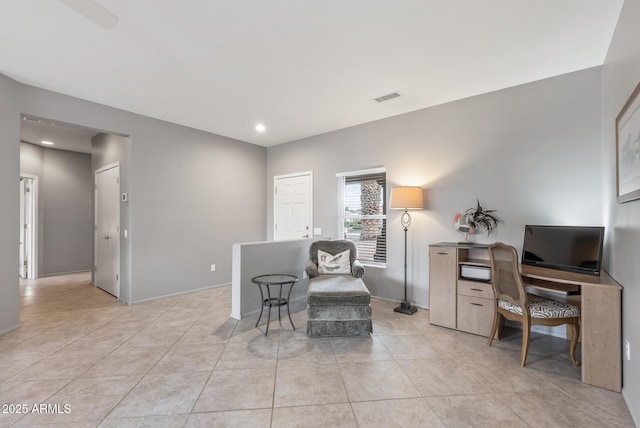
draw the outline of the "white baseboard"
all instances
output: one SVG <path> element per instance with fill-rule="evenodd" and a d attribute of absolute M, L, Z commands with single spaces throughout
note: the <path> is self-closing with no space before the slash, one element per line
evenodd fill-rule
<path fill-rule="evenodd" d="M 18 324 L 5 329 L 4 329 L 0 331 L 0 336 L 9 333 L 18 329 L 19 327 L 20 329 L 20 324 Z"/>
<path fill-rule="evenodd" d="M 80 273 L 91 272 L 91 268 L 87 270 L 80 270 L 63 272 L 53 273 L 43 274 L 38 276 L 38 278 L 44 278 L 48 277 L 66 275 Z"/>
<path fill-rule="evenodd" d="M 564 327 L 567 325 L 564 325 L 553 327 L 539 325 L 531 326 L 531 332 L 538 333 L 546 335 L 560 338 L 564 339 L 568 339 L 565 328 L 556 328 L 559 327 Z M 513 328 L 522 330 L 522 324 L 515 321 L 505 320 L 505 325 Z"/>
<path fill-rule="evenodd" d="M 180 292 L 159 296 L 140 300 L 132 301 L 131 305 L 135 305 L 144 303 L 158 300 L 166 298 L 179 296 L 193 293 L 210 289 L 226 287 L 231 285 L 231 283 L 225 283 L 204 287 L 197 289 L 188 290 Z"/>
<path fill-rule="evenodd" d="M 634 408 L 630 405 L 631 401 L 627 396 L 624 387 L 621 392 L 621 393 L 629 411 L 635 426 L 640 427 L 640 420 L 638 416 L 634 413 Z"/>
<path fill-rule="evenodd" d="M 371 295 L 371 299 L 381 300 L 382 301 L 400 304 L 401 302 L 400 300 L 384 298 Z M 410 302 L 411 306 L 425 310 L 428 310 L 428 308 L 418 304 Z"/>
<path fill-rule="evenodd" d="M 247 317 L 251 315 L 258 314 L 260 311 L 260 309 L 256 309 L 256 310 L 248 312 L 244 314 L 237 315 L 233 314 L 230 314 L 230 318 L 237 319 L 235 320 L 240 320 L 244 317 Z M 306 295 L 302 296 L 300 296 L 294 299 L 290 299 L 290 303 L 297 302 L 301 300 L 305 300 L 306 299 Z"/>

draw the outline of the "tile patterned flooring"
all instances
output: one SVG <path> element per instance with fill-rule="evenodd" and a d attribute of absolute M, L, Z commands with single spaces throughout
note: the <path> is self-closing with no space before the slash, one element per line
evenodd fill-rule
<path fill-rule="evenodd" d="M 534 333 L 527 368 L 519 367 L 520 334 L 516 332 L 488 348 L 485 338 L 429 325 L 427 310 L 410 316 L 394 313 L 392 303 L 373 299 L 374 333 L 370 338 L 309 339 L 305 334 L 306 315 L 304 303 L 296 301 L 291 310 L 297 330 L 293 332 L 287 320 L 271 322 L 268 338 L 264 336 L 264 324 L 255 329 L 256 315 L 240 321 L 230 319 L 231 289 L 223 287 L 128 307 L 90 284 L 87 274 L 74 274 L 21 283 L 21 328 L 0 338 L 0 426 L 24 427 L 48 426 L 71 427 L 417 427 L 507 426 L 512 427 L 634 427 L 622 395 L 580 383 L 580 371 L 569 362 L 567 341 Z M 26 405 L 27 413 L 18 413 L 8 405 Z M 46 412 L 33 411 L 42 403 L 51 405 Z"/>

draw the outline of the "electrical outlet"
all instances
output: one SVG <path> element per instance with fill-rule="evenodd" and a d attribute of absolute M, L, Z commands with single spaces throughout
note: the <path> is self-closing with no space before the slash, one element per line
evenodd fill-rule
<path fill-rule="evenodd" d="M 625 340 L 625 344 L 626 358 L 629 362 L 631 358 L 630 349 L 630 344 L 628 340 Z"/>
<path fill-rule="evenodd" d="M 211 272 L 217 271 L 216 270 L 216 264 L 211 264 Z"/>

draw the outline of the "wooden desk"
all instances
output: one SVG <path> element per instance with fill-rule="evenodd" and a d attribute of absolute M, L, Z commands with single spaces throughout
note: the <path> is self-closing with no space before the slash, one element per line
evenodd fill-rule
<path fill-rule="evenodd" d="M 622 384 L 621 300 L 622 287 L 605 272 L 601 271 L 600 276 L 593 276 L 525 265 L 521 265 L 521 273 L 525 283 L 529 279 L 543 281 L 549 285 L 556 285 L 560 288 L 578 287 L 580 294 L 581 318 L 581 358 L 582 382 L 615 391 L 620 392 Z M 531 285 L 536 286 L 534 281 Z"/>
<path fill-rule="evenodd" d="M 560 292 L 566 295 L 568 301 L 578 303 L 581 307 L 581 375 L 584 383 L 620 392 L 622 384 L 621 302 L 622 287 L 603 270 L 600 277 L 531 266 L 521 265 L 521 272 L 524 284 L 546 291 Z M 470 281 L 460 276 L 461 265 L 489 266 L 487 245 L 462 245 L 454 243 L 438 243 L 430 246 L 430 323 L 488 337 L 495 310 L 493 291 L 490 283 Z"/>

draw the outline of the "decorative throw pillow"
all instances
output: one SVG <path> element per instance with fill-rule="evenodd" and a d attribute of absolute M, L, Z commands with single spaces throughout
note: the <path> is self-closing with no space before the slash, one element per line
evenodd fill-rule
<path fill-rule="evenodd" d="M 318 253 L 318 272 L 321 274 L 347 274 L 351 273 L 350 258 L 350 250 L 348 249 L 335 255 L 319 250 Z"/>

